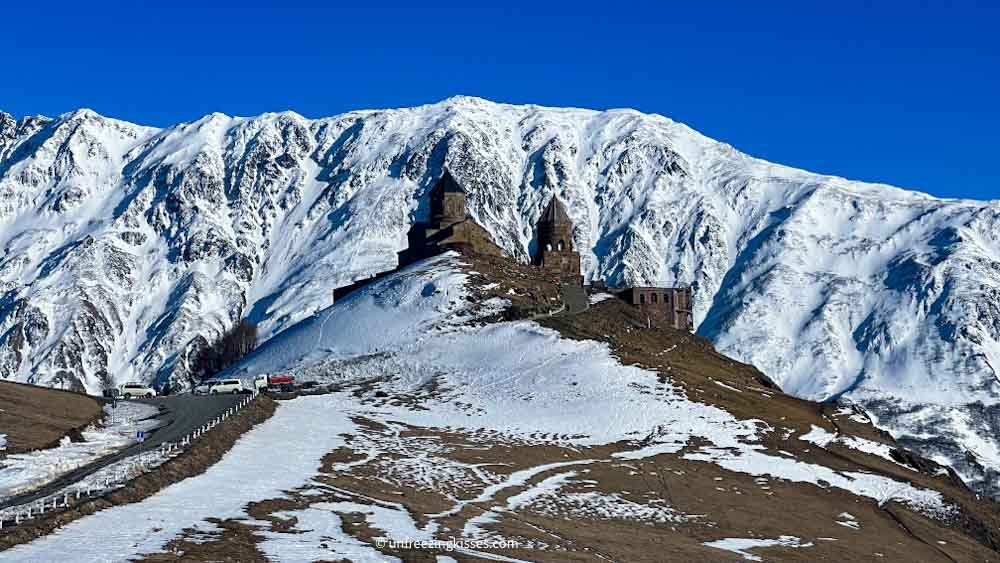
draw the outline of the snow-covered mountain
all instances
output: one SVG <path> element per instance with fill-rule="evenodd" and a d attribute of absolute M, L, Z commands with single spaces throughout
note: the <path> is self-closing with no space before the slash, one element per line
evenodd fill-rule
<path fill-rule="evenodd" d="M 693 285 L 698 332 L 712 339 L 723 352 L 761 368 L 790 393 L 813 399 L 840 397 L 862 403 L 904 442 L 956 467 L 967 479 L 995 487 L 1000 458 L 1000 203 L 935 199 L 924 194 L 804 172 L 754 159 L 666 118 L 628 110 L 596 111 L 503 105 L 463 96 L 416 108 L 354 112 L 314 121 L 289 112 L 242 119 L 217 114 L 162 130 L 121 122 L 82 109 L 55 119 L 0 116 L 0 373 L 5 378 L 97 390 L 110 381 L 183 378 L 193 351 L 243 317 L 258 323 L 264 340 L 331 303 L 331 288 L 394 266 L 409 223 L 427 215 L 426 193 L 445 165 L 466 185 L 472 214 L 511 255 L 524 260 L 532 249 L 533 225 L 551 195 L 559 194 L 576 223 L 575 238 L 588 279 Z"/>

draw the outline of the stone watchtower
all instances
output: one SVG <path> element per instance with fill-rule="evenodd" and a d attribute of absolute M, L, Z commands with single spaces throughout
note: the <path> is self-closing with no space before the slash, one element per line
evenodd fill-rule
<path fill-rule="evenodd" d="M 465 220 L 467 215 L 466 200 L 466 192 L 446 168 L 443 175 L 435 185 L 429 194 L 430 204 L 430 222 L 436 229 L 442 229 Z"/>
<path fill-rule="evenodd" d="M 559 278 L 582 284 L 580 261 L 580 255 L 573 249 L 572 233 L 573 225 L 564 207 L 557 197 L 553 196 L 541 216 L 537 225 L 537 248 L 532 262 L 544 271 Z"/>

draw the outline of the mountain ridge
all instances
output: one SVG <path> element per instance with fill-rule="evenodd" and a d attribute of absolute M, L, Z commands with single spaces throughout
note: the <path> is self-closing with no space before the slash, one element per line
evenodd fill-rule
<path fill-rule="evenodd" d="M 911 195 L 919 195 L 944 202 L 978 204 L 1000 204 L 1000 199 L 981 199 L 938 196 L 925 191 L 918 187 L 902 187 L 885 181 L 863 180 L 853 180 L 840 174 L 815 172 L 804 167 L 775 163 L 762 156 L 756 156 L 735 148 L 731 143 L 711 138 L 683 122 L 676 121 L 660 113 L 647 113 L 634 108 L 624 107 L 597 109 L 573 106 L 552 106 L 540 104 L 518 104 L 510 102 L 497 102 L 477 96 L 460 94 L 448 97 L 440 101 L 411 106 L 351 110 L 332 116 L 309 118 L 291 109 L 276 111 L 269 111 L 252 115 L 238 115 L 215 111 L 193 120 L 180 122 L 171 126 L 162 127 L 132 122 L 126 119 L 106 116 L 91 108 L 77 108 L 52 117 L 41 114 L 26 115 L 19 118 L 0 108 L 0 120 L 5 117 L 15 122 L 26 120 L 54 121 L 80 114 L 91 115 L 103 119 L 159 131 L 182 125 L 195 123 L 208 117 L 215 116 L 236 121 L 258 120 L 285 116 L 307 122 L 315 122 L 353 114 L 360 116 L 403 110 L 414 110 L 438 106 L 442 104 L 467 102 L 492 104 L 499 107 L 546 111 L 569 111 L 594 114 L 609 113 L 619 113 L 660 119 L 670 124 L 684 127 L 691 133 L 732 149 L 749 158 L 765 164 L 820 177 L 879 188 L 903 191 Z"/>

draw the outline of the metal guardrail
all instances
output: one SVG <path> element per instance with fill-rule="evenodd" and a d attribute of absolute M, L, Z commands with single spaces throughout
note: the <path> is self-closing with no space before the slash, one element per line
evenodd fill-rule
<path fill-rule="evenodd" d="M 0 511 L 0 534 L 4 530 L 12 528 L 56 511 L 62 511 L 77 505 L 83 500 L 97 498 L 122 487 L 135 478 L 182 454 L 189 449 L 194 442 L 245 407 L 250 405 L 261 394 L 255 389 L 250 395 L 178 441 L 160 444 L 155 451 L 144 452 L 120 461 L 105 468 L 109 474 L 81 487 L 79 481 L 41 499 L 22 505 L 9 507 Z"/>

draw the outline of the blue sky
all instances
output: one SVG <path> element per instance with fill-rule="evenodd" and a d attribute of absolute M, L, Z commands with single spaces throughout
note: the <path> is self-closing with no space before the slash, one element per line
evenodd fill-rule
<path fill-rule="evenodd" d="M 1000 199 L 1000 77 L 1000 43 L 995 28 L 1000 18 L 1000 3 L 842 2 L 753 3 L 749 2 L 452 3 L 318 2 L 141 2 L 15 2 L 0 6 L 3 47 L 0 51 L 0 109 L 18 116 L 37 113 L 53 115 L 81 107 L 139 123 L 163 126 L 217 111 L 241 116 L 290 109 L 312 118 L 354 109 L 409 106 L 464 93 L 504 102 L 596 108 L 630 107 L 671 117 L 753 155 L 810 170 L 923 190 L 940 196 Z"/>

